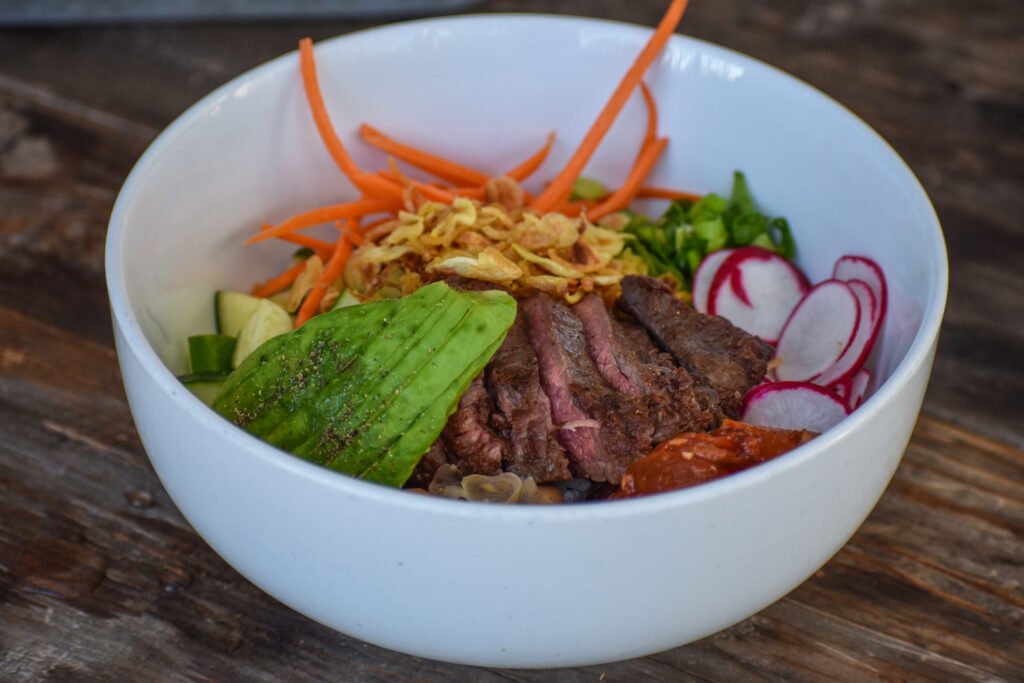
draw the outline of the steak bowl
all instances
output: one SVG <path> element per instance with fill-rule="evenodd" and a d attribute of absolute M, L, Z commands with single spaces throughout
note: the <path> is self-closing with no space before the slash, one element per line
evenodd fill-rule
<path fill-rule="evenodd" d="M 924 190 L 898 155 L 859 118 L 811 87 L 765 64 L 715 45 L 676 35 L 647 74 L 670 145 L 651 182 L 701 192 L 726 191 L 734 168 L 745 171 L 763 209 L 789 218 L 798 242 L 800 265 L 814 282 L 827 277 L 838 255 L 868 254 L 883 266 L 890 286 L 890 312 L 871 366 L 877 383 L 866 403 L 838 426 L 785 456 L 739 474 L 686 490 L 631 500 L 558 506 L 497 506 L 416 495 L 343 476 L 276 450 L 225 421 L 189 393 L 174 376 L 184 371 L 183 340 L 189 334 L 212 331 L 212 291 L 244 288 L 278 268 L 287 247 L 265 243 L 241 246 L 254 227 L 314 206 L 356 196 L 323 149 L 305 106 L 295 54 L 284 55 L 229 82 L 188 109 L 153 142 L 125 182 L 109 224 L 106 269 L 119 361 L 134 420 L 152 465 L 178 508 L 209 545 L 246 578 L 291 608 L 345 634 L 391 649 L 435 659 L 487 666 L 546 667 L 591 664 L 648 654 L 701 638 L 761 610 L 801 583 L 839 550 L 872 510 L 899 463 L 922 403 L 946 296 L 947 268 L 941 228 Z M 557 146 L 528 189 L 535 190 L 563 164 L 650 33 L 649 28 L 578 18 L 495 15 L 418 21 L 359 32 L 317 45 L 321 83 L 336 126 L 357 161 L 376 169 L 385 159 L 357 141 L 356 129 L 364 120 L 409 141 L 494 173 L 529 154 L 550 130 L 558 130 Z M 642 103 L 633 97 L 588 168 L 586 174 L 616 185 L 630 165 L 645 124 Z"/>

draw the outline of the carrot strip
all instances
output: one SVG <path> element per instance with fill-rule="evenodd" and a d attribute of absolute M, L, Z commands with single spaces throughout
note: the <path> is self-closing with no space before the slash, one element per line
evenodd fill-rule
<path fill-rule="evenodd" d="M 305 212 L 292 217 L 278 225 L 262 231 L 246 240 L 246 245 L 292 233 L 297 230 L 344 218 L 396 210 L 400 207 L 399 203 L 393 200 L 371 199 L 363 199 L 356 201 L 322 207 Z"/>
<path fill-rule="evenodd" d="M 450 204 L 455 199 L 455 195 L 451 191 L 418 181 L 406 178 L 389 170 L 380 170 L 377 175 L 381 178 L 391 183 L 398 189 L 400 193 L 405 186 L 411 185 L 420 191 L 426 199 Z"/>
<path fill-rule="evenodd" d="M 325 105 L 318 81 L 312 40 L 307 37 L 299 40 L 300 69 L 307 101 L 318 132 L 328 151 L 343 173 L 357 186 L 366 191 L 357 180 L 362 171 L 348 153 L 341 141 L 331 121 Z"/>
<path fill-rule="evenodd" d="M 574 217 L 579 216 L 583 209 L 590 210 L 597 206 L 597 202 L 593 200 L 580 200 L 582 201 L 566 202 L 564 203 L 554 209 L 555 212 Z"/>
<path fill-rule="evenodd" d="M 673 0 L 649 41 L 625 75 L 588 132 L 564 168 L 530 206 L 535 210 L 541 212 L 547 211 L 565 201 L 571 193 L 572 185 L 581 173 L 622 109 L 632 92 L 640 82 L 645 72 L 668 41 L 682 17 L 688 0 Z"/>
<path fill-rule="evenodd" d="M 553 145 L 555 138 L 555 132 L 553 131 L 548 134 L 546 142 L 540 149 L 520 164 L 503 174 L 517 181 L 523 181 L 539 168 L 546 159 Z"/>
<path fill-rule="evenodd" d="M 644 145 L 648 144 L 654 141 L 657 135 L 658 121 L 657 104 L 650 90 L 644 81 L 640 81 L 640 86 L 647 112 L 648 118 L 647 127 L 645 132 Z"/>
<path fill-rule="evenodd" d="M 279 235 L 278 239 L 294 244 L 310 248 L 322 254 L 324 253 L 328 254 L 333 250 L 334 245 L 328 241 L 298 234 Z M 270 229 L 271 226 L 267 225 L 262 229 Z"/>
<path fill-rule="evenodd" d="M 365 240 L 362 229 L 360 227 L 360 221 L 357 219 L 349 219 L 347 227 L 340 222 L 336 222 L 336 227 L 345 233 L 354 246 L 362 246 Z M 393 220 L 389 217 L 383 220 Z"/>
<path fill-rule="evenodd" d="M 639 188 L 635 197 L 639 198 L 677 200 L 688 200 L 694 202 L 699 201 L 701 195 L 684 191 L 658 187 L 648 187 Z"/>
<path fill-rule="evenodd" d="M 444 158 L 396 141 L 368 124 L 364 123 L 360 128 L 360 133 L 366 142 L 402 160 L 430 173 L 455 184 L 470 185 L 480 185 L 487 181 L 488 176 L 474 169 L 462 165 Z"/>
<path fill-rule="evenodd" d="M 325 266 L 323 273 L 304 300 L 298 312 L 295 327 L 299 327 L 311 318 L 317 312 L 329 285 L 340 276 L 350 254 L 352 250 L 352 246 L 347 236 L 342 234 L 337 242 L 330 259 Z"/>
<path fill-rule="evenodd" d="M 455 197 L 463 197 L 472 199 L 483 200 L 485 197 L 485 189 L 482 187 L 456 187 L 449 190 Z"/>
<path fill-rule="evenodd" d="M 596 221 L 610 213 L 626 208 L 634 198 L 640 186 L 657 161 L 668 142 L 667 138 L 660 138 L 645 146 L 638 157 L 634 166 L 623 185 L 610 196 L 588 213 L 590 219 Z"/>
<path fill-rule="evenodd" d="M 279 292 L 290 286 L 303 271 L 307 263 L 303 261 L 290 267 L 280 274 L 253 288 L 252 295 L 256 297 L 263 298 L 270 296 Z"/>

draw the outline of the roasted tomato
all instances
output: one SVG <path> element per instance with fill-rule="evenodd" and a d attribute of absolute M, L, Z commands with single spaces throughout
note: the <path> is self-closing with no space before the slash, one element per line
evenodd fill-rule
<path fill-rule="evenodd" d="M 720 427 L 708 433 L 685 432 L 662 443 L 649 454 L 633 463 L 624 474 L 617 498 L 631 497 L 663 492 L 689 487 L 740 471 L 780 455 L 806 442 L 815 436 L 813 432 L 775 429 L 726 420 Z"/>

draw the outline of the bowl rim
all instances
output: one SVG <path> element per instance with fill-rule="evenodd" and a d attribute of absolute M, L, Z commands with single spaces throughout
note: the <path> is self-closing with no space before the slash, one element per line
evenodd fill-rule
<path fill-rule="evenodd" d="M 225 420 L 183 388 L 147 340 L 132 309 L 122 273 L 121 251 L 127 228 L 127 214 L 148 172 L 173 144 L 178 134 L 196 124 L 206 113 L 245 84 L 288 69 L 298 50 L 285 53 L 234 77 L 188 107 L 157 135 L 134 165 L 117 196 L 108 226 L 105 250 L 105 272 L 113 324 L 121 332 L 124 345 L 118 353 L 130 353 L 155 386 L 175 401 L 184 396 L 183 410 L 206 430 L 212 430 L 267 465 L 365 502 L 405 508 L 408 512 L 488 520 L 525 520 L 561 523 L 654 514 L 665 509 L 698 505 L 712 498 L 727 497 L 770 480 L 811 459 L 821 457 L 848 434 L 861 428 L 889 406 L 912 375 L 927 359 L 939 332 L 948 292 L 948 257 L 941 225 L 930 199 L 914 172 L 886 140 L 851 110 L 803 80 L 758 59 L 711 42 L 675 33 L 666 47 L 681 46 L 767 72 L 786 86 L 825 100 L 843 111 L 883 153 L 888 153 L 906 175 L 912 190 L 922 202 L 931 235 L 929 261 L 935 276 L 935 291 L 924 309 L 921 322 L 908 350 L 880 387 L 857 410 L 823 435 L 783 456 L 744 471 L 697 486 L 660 494 L 591 505 L 486 505 L 422 495 L 361 480 L 311 463 L 266 443 Z M 331 50 L 349 41 L 370 40 L 382 33 L 398 34 L 457 24 L 502 24 L 503 29 L 521 30 L 547 23 L 581 31 L 601 27 L 645 39 L 653 28 L 609 19 L 526 13 L 495 13 L 462 15 L 412 20 L 362 29 L 317 42 L 317 50 Z"/>

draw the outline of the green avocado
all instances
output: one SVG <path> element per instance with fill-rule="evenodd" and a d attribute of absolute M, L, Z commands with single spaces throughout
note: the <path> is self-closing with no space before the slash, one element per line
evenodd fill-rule
<path fill-rule="evenodd" d="M 249 355 L 224 383 L 212 406 L 219 414 L 258 437 L 293 454 L 341 472 L 383 484 L 401 486 L 440 433 L 473 378 L 481 372 L 506 335 L 515 318 L 516 304 L 512 297 L 501 291 L 462 292 L 439 282 L 424 287 L 406 297 L 341 308 L 316 316 L 297 330 L 271 338 Z"/>

